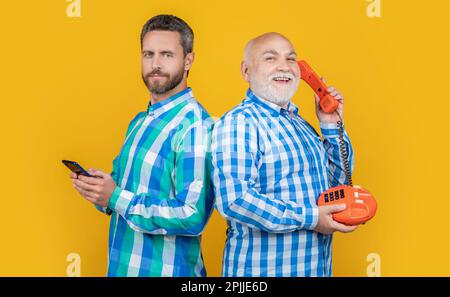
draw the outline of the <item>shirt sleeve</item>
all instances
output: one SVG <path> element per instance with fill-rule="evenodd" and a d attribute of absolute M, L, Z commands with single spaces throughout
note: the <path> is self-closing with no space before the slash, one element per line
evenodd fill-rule
<path fill-rule="evenodd" d="M 160 197 L 153 197 L 146 193 L 137 194 L 121 188 L 117 186 L 113 193 L 109 203 L 109 208 L 116 212 L 126 219 L 131 228 L 139 232 L 154 234 L 174 235 L 197 236 L 202 233 L 213 209 L 214 202 L 212 188 L 209 174 L 211 157 L 210 148 L 211 124 L 205 124 L 199 121 L 188 128 L 176 149 L 176 158 L 172 180 L 175 196 L 164 199 Z"/>
<path fill-rule="evenodd" d="M 349 184 L 349 181 L 345 175 L 344 164 L 340 151 L 338 125 L 334 123 L 320 123 L 321 132 L 324 139 L 324 147 L 327 153 L 328 157 L 328 174 L 330 183 L 330 187 L 332 187 L 345 184 Z M 350 171 L 353 176 L 354 162 L 354 155 L 353 148 L 348 135 L 344 129 L 344 143 L 345 147 Z"/>
<path fill-rule="evenodd" d="M 235 117 L 229 116 L 216 123 L 212 135 L 212 146 L 213 182 L 215 190 L 217 211 L 228 220 L 237 222 L 255 228 L 274 233 L 285 233 L 300 229 L 314 230 L 318 222 L 318 206 L 306 207 L 292 201 L 285 201 L 260 193 L 256 185 L 258 177 L 257 158 L 257 131 L 255 126 L 247 122 L 245 116 L 240 115 Z"/>
<path fill-rule="evenodd" d="M 118 164 L 120 156 L 118 154 L 113 161 L 113 166 L 112 171 L 110 174 L 115 183 L 117 184 L 119 183 L 118 178 Z M 127 137 L 136 125 L 138 121 L 139 120 L 146 114 L 142 112 L 136 115 L 133 119 L 128 126 L 125 137 Z M 93 204 L 95 205 L 96 209 L 105 214 L 110 215 L 112 214 L 112 210 L 108 207 L 103 207 Z"/>

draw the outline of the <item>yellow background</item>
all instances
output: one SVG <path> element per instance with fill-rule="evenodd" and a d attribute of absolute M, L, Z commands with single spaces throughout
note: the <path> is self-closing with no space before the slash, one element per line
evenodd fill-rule
<path fill-rule="evenodd" d="M 149 95 L 141 80 L 139 38 L 141 27 L 150 16 L 162 13 L 175 14 L 189 23 L 194 30 L 196 59 L 188 81 L 197 98 L 213 116 L 219 116 L 242 100 L 247 87 L 240 75 L 239 67 L 245 43 L 254 36 L 269 31 L 277 31 L 291 39 L 301 58 L 306 58 L 315 69 L 342 92 L 346 98 L 345 119 L 356 153 L 354 181 L 373 192 L 379 201 L 378 214 L 372 221 L 351 234 L 336 234 L 334 244 L 334 275 L 339 276 L 364 276 L 369 262 L 365 259 L 370 252 L 381 256 L 381 275 L 386 276 L 450 275 L 448 212 L 448 124 L 449 99 L 447 86 L 449 63 L 448 23 L 449 3 L 441 0 L 417 1 L 381 0 L 381 18 L 369 18 L 365 11 L 369 4 L 366 0 L 206 1 L 131 1 L 81 0 L 81 18 L 69 18 L 66 14 L 67 2 L 63 0 L 43 1 L 2 1 L 0 13 L 1 111 L 1 213 L 0 276 L 65 276 L 68 263 L 65 256 L 73 252 L 81 255 L 81 276 L 101 276 L 106 274 L 108 218 L 98 212 L 74 190 L 69 179 L 69 171 L 61 163 L 61 159 L 74 159 L 87 168 L 94 167 L 110 172 L 112 160 L 120 149 L 128 123 L 136 113 L 146 109 Z M 203 252 L 209 276 L 220 276 L 222 254 L 225 237 L 225 221 L 215 212 L 203 235 Z M 318 127 L 313 108 L 312 91 L 302 84 L 294 100 L 301 112 L 314 126 Z"/>

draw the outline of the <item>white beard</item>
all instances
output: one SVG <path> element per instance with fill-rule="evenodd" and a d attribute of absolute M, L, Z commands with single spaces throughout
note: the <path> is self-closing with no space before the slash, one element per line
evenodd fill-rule
<path fill-rule="evenodd" d="M 253 92 L 259 97 L 275 104 L 279 106 L 286 106 L 290 101 L 294 95 L 298 87 L 299 81 L 292 74 L 280 73 L 276 73 L 269 77 L 268 81 L 260 83 L 262 81 L 254 80 L 250 80 L 250 85 Z M 273 86 L 272 81 L 273 77 L 281 74 L 287 76 L 292 79 L 292 83 L 287 86 L 283 87 L 277 87 Z"/>

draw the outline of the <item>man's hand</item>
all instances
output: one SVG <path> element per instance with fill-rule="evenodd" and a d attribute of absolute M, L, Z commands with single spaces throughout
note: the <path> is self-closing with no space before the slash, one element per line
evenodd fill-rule
<path fill-rule="evenodd" d="M 336 231 L 346 233 L 354 231 L 358 226 L 350 226 L 339 223 L 333 220 L 332 213 L 339 212 L 346 208 L 346 204 L 338 204 L 340 205 L 319 206 L 319 218 L 318 223 L 314 231 L 324 234 L 331 234 Z"/>
<path fill-rule="evenodd" d="M 77 191 L 85 198 L 89 201 L 99 206 L 103 207 L 107 207 L 109 203 L 110 198 L 116 187 L 116 184 L 110 175 L 99 170 L 93 169 L 89 169 L 88 173 L 94 177 L 89 177 L 73 173 L 72 172 L 70 176 L 72 180 L 74 186 Z"/>
<path fill-rule="evenodd" d="M 314 94 L 316 106 L 316 114 L 319 120 L 319 122 L 324 123 L 336 123 L 340 120 L 338 116 L 335 112 L 331 113 L 325 113 L 320 107 L 319 103 L 320 99 L 319 98 L 316 94 Z M 343 120 L 343 99 L 344 99 L 341 93 L 332 86 L 331 86 L 327 88 L 327 90 L 331 96 L 333 96 L 339 103 L 337 110 L 337 111 L 341 116 Z M 322 81 L 324 81 L 325 83 L 325 81 L 322 77 Z"/>

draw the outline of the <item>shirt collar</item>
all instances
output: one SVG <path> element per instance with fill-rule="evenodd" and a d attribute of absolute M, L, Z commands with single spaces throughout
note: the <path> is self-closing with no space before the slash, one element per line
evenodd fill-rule
<path fill-rule="evenodd" d="M 247 100 L 258 105 L 263 108 L 269 111 L 272 115 L 277 116 L 281 115 L 283 113 L 289 113 L 298 114 L 299 109 L 295 104 L 290 101 L 288 104 L 287 109 L 283 108 L 276 104 L 263 99 L 254 94 L 250 88 L 247 90 L 246 99 L 244 100 Z"/>
<path fill-rule="evenodd" d="M 147 110 L 147 114 L 156 117 L 165 112 L 169 110 L 180 103 L 184 101 L 194 97 L 193 94 L 192 89 L 189 87 L 184 90 L 162 101 L 158 102 L 154 104 L 151 104 L 151 99 L 149 102 Z"/>

